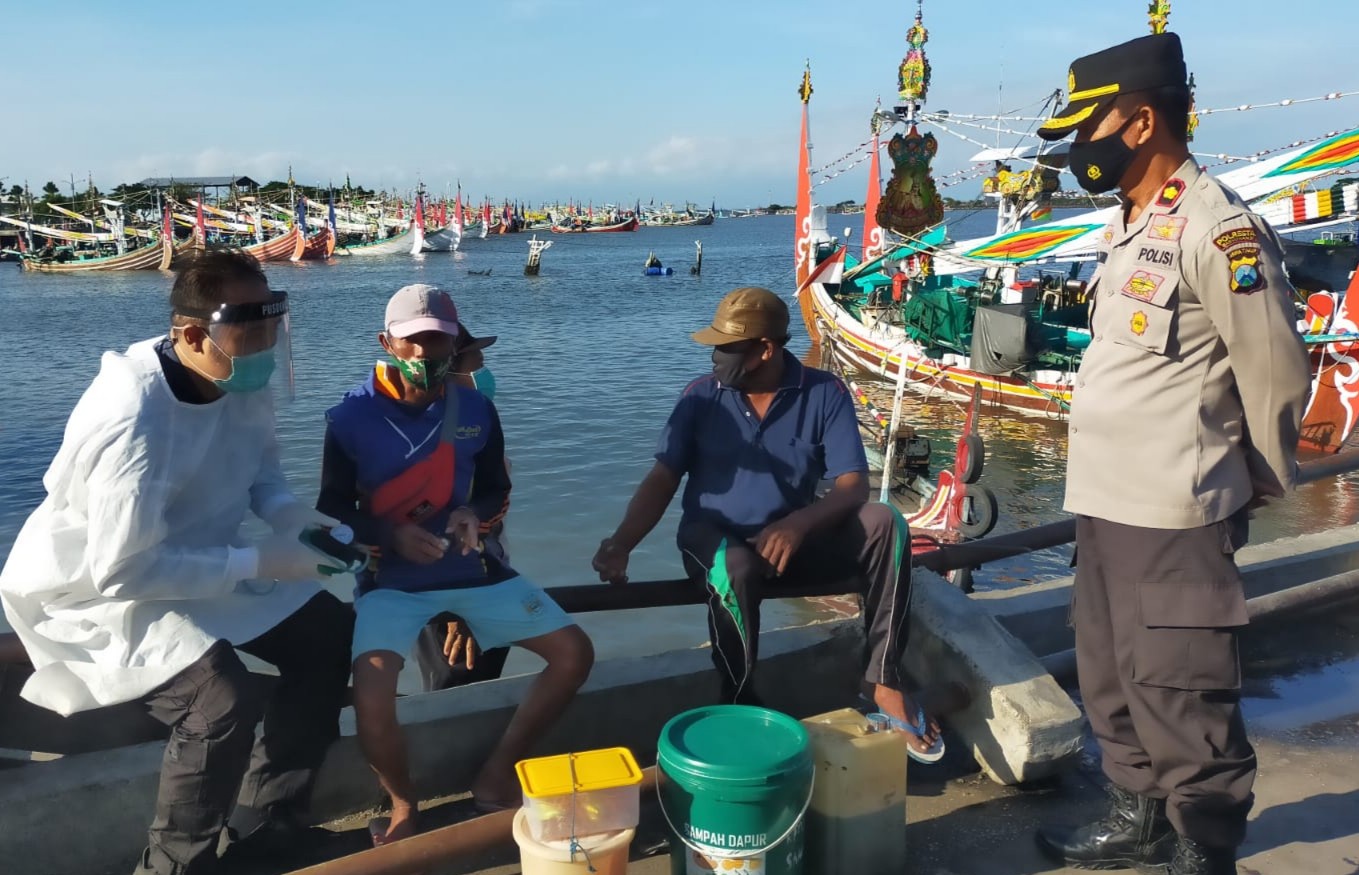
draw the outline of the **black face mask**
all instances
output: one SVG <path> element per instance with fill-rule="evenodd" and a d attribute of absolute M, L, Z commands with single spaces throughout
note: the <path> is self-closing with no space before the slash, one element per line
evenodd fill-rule
<path fill-rule="evenodd" d="M 712 353 L 713 373 L 721 385 L 741 389 L 751 372 L 746 366 L 745 362 L 753 348 L 748 345 L 743 345 L 739 347 L 726 349 L 715 347 Z"/>
<path fill-rule="evenodd" d="M 1068 165 L 1081 187 L 1092 194 L 1106 193 L 1116 188 L 1135 158 L 1136 150 L 1126 145 L 1121 136 L 1137 117 L 1133 115 L 1117 131 L 1104 137 L 1083 142 L 1073 142 L 1069 148 Z"/>

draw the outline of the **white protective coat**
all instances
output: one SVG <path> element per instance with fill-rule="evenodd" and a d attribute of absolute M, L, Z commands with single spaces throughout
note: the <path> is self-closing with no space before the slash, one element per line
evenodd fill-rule
<path fill-rule="evenodd" d="M 37 669 L 24 688 L 23 698 L 64 715 L 141 698 L 196 661 L 219 638 L 241 645 L 272 628 L 320 591 L 319 583 L 250 583 L 258 565 L 258 553 L 239 533 L 248 510 L 265 519 L 296 500 L 288 490 L 280 465 L 270 393 L 229 393 L 215 402 L 195 405 L 177 401 L 166 382 L 155 349 L 156 339 L 103 355 L 100 372 L 74 408 L 60 448 L 43 480 L 48 496 L 27 520 L 0 575 L 0 603 Z"/>

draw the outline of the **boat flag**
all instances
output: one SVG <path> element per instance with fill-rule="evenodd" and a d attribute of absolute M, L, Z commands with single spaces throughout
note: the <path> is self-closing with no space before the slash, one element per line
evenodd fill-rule
<path fill-rule="evenodd" d="M 459 183 L 456 193 L 454 221 L 459 233 L 463 232 L 464 225 L 463 204 L 462 206 L 460 183 Z"/>
<path fill-rule="evenodd" d="M 414 203 L 414 219 L 416 226 L 423 231 L 426 227 L 423 206 L 423 200 L 421 196 L 417 194 Z"/>
<path fill-rule="evenodd" d="M 296 215 L 297 227 L 305 237 L 307 230 L 306 214 L 307 212 L 306 207 L 307 201 L 306 197 L 302 196 L 297 200 Z"/>
<path fill-rule="evenodd" d="M 206 246 L 206 229 L 203 205 L 203 194 L 200 190 L 200 197 L 197 199 L 196 222 L 194 234 L 196 243 L 201 247 Z"/>
<path fill-rule="evenodd" d="M 328 225 L 330 233 L 334 239 L 338 239 L 338 232 L 336 212 L 334 203 L 333 190 L 329 195 L 328 216 Z"/>
<path fill-rule="evenodd" d="M 868 262 L 884 254 L 886 249 L 884 232 L 877 219 L 877 215 L 882 189 L 880 163 L 879 125 L 875 116 L 872 125 L 873 129 L 868 184 L 865 205 L 863 232 L 863 261 Z"/>
<path fill-rule="evenodd" d="M 811 244 L 811 213 L 812 197 L 810 167 L 810 147 L 808 125 L 808 104 L 813 91 L 810 76 L 810 68 L 806 67 L 799 92 L 802 104 L 801 129 L 796 183 L 797 189 L 795 224 L 795 277 L 799 290 L 803 287 L 811 270 L 813 254 Z"/>
<path fill-rule="evenodd" d="M 825 259 L 810 272 L 806 282 L 809 286 L 812 283 L 820 283 L 830 285 L 841 283 L 843 279 L 847 250 L 846 246 L 842 245 L 837 248 L 835 253 Z M 800 285 L 799 290 L 803 289 Z"/>

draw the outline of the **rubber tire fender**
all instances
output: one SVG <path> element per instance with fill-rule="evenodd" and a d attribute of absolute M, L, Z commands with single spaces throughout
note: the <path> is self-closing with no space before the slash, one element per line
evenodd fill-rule
<path fill-rule="evenodd" d="M 982 538 L 993 529 L 998 519 L 998 501 L 994 492 L 983 485 L 976 483 L 971 483 L 966 486 L 966 490 L 962 500 L 969 503 L 972 513 L 971 519 L 964 519 L 960 521 L 958 529 L 961 534 L 970 539 Z"/>
<path fill-rule="evenodd" d="M 981 435 L 973 433 L 962 436 L 959 441 L 957 447 L 958 458 L 956 462 L 959 481 L 965 484 L 972 484 L 977 482 L 984 471 L 985 459 L 985 442 Z"/>

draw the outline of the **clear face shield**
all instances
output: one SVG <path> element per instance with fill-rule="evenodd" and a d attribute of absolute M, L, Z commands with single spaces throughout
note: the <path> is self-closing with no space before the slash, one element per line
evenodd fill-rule
<path fill-rule="evenodd" d="M 223 390 L 229 392 L 256 392 L 271 386 L 282 400 L 295 400 L 294 381 L 287 293 L 271 291 L 271 300 L 241 304 L 225 304 L 210 313 L 185 315 L 204 320 L 213 351 L 210 355 L 212 373 L 203 373 Z"/>

